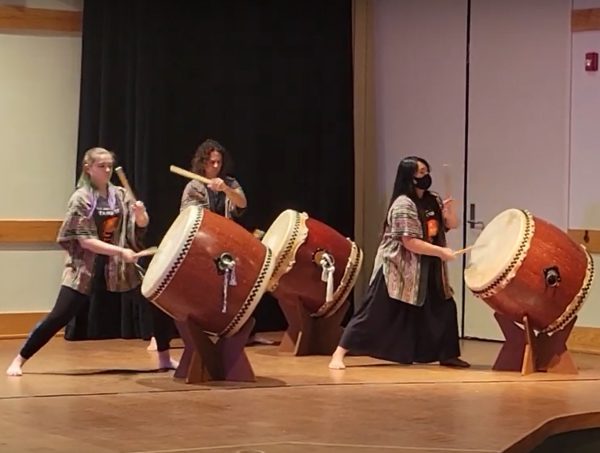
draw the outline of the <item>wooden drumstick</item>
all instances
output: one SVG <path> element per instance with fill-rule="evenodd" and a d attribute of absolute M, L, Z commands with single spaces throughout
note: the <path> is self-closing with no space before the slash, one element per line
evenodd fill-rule
<path fill-rule="evenodd" d="M 132 189 L 122 168 L 122 167 L 118 166 L 120 167 L 115 168 L 115 172 L 117 175 L 122 185 L 126 190 L 129 194 L 133 201 L 137 201 L 134 193 Z"/>
<path fill-rule="evenodd" d="M 146 256 L 151 256 L 157 253 L 158 251 L 158 247 L 154 246 L 155 247 L 150 247 L 134 254 L 138 258 Z"/>
<path fill-rule="evenodd" d="M 465 248 L 454 251 L 453 254 L 456 256 L 469 252 L 472 249 L 476 247 L 476 245 L 472 245 Z"/>
<path fill-rule="evenodd" d="M 170 166 L 170 171 L 172 172 L 188 178 L 191 179 L 197 180 L 206 184 L 209 184 L 211 181 L 211 179 L 205 177 L 192 172 L 173 165 Z"/>

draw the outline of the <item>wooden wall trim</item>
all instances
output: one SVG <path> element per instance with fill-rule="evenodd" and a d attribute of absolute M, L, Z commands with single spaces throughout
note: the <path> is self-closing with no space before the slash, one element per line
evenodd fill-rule
<path fill-rule="evenodd" d="M 24 243 L 55 242 L 62 220 L 50 219 L 33 219 L 29 220 L 21 219 L 2 219 L 0 222 L 0 243 Z M 577 242 L 584 245 L 590 253 L 600 253 L 600 230 L 568 229 L 568 235 Z"/>
<path fill-rule="evenodd" d="M 600 8 L 595 8 L 591 9 L 587 9 L 573 10 L 571 17 L 571 28 L 572 32 L 578 32 L 587 31 L 600 30 Z"/>
<path fill-rule="evenodd" d="M 32 328 L 48 314 L 47 312 L 13 312 L 9 313 L 0 313 L 0 339 L 17 339 L 26 338 Z M 56 335 L 61 337 L 65 333 L 61 331 Z"/>
<path fill-rule="evenodd" d="M 31 8 L 19 6 L 0 6 L 0 29 L 6 30 L 37 31 L 49 31 L 81 34 L 82 26 L 82 11 L 77 11 L 55 10 L 35 8 Z M 600 30 L 600 8 L 593 8 L 589 9 L 572 10 L 571 25 L 573 32 L 596 30 Z"/>
<path fill-rule="evenodd" d="M 8 339 L 25 338 L 37 322 L 41 321 L 47 314 L 47 312 L 10 312 L 8 313 L 0 313 L 0 339 Z M 595 354 L 600 355 L 600 327 L 583 327 L 575 326 L 570 336 L 567 344 L 570 351 L 575 352 Z M 64 335 L 62 331 L 56 335 Z"/>
<path fill-rule="evenodd" d="M 65 34 L 72 34 L 76 35 L 81 34 L 82 26 L 82 11 L 77 11 L 55 10 L 47 9 L 31 8 L 19 6 L 0 6 L 0 31 L 26 32 L 29 31 L 57 32 Z"/>
<path fill-rule="evenodd" d="M 21 243 L 55 243 L 58 231 L 62 223 L 62 220 L 46 219 L 19 220 L 15 219 L 2 219 L 0 222 L 0 243 L 8 244 Z"/>
<path fill-rule="evenodd" d="M 583 327 L 575 326 L 568 340 L 567 344 L 570 351 L 595 354 L 600 354 L 600 328 L 596 327 Z"/>
<path fill-rule="evenodd" d="M 600 230 L 569 229 L 568 234 L 572 239 L 581 244 L 585 246 L 587 250 L 591 253 L 600 253 Z"/>

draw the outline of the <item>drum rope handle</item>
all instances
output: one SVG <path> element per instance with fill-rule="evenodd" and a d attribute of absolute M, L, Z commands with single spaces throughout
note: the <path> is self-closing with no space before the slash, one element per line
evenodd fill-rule
<path fill-rule="evenodd" d="M 326 302 L 330 302 L 333 301 L 334 285 L 334 274 L 335 270 L 334 259 L 328 252 L 324 252 L 320 260 L 320 264 L 322 268 L 321 280 L 327 283 L 326 290 Z"/>
<path fill-rule="evenodd" d="M 235 271 L 236 262 L 232 255 L 228 253 L 224 253 L 216 259 L 217 269 L 223 272 L 224 277 L 223 288 L 223 298 L 222 313 L 227 313 L 227 304 L 228 290 L 229 286 L 237 286 L 237 281 Z"/>

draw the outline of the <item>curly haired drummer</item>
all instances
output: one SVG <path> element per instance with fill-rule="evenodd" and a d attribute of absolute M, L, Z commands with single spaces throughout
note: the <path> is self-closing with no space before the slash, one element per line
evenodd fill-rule
<path fill-rule="evenodd" d="M 455 259 L 454 251 L 446 246 L 446 231 L 458 227 L 458 220 L 451 199 L 444 201 L 434 192 L 429 190 L 432 181 L 429 163 L 420 157 L 406 157 L 399 163 L 393 190 L 368 290 L 363 304 L 348 323 L 338 346 L 331 359 L 329 367 L 333 369 L 345 369 L 344 357 L 349 352 L 405 364 L 439 362 L 441 366 L 468 367 L 468 363 L 460 359 L 456 303 L 448 279 L 447 261 Z"/>
<path fill-rule="evenodd" d="M 215 140 L 207 139 L 198 146 L 192 159 L 192 171 L 211 180 L 210 184 L 205 184 L 197 180 L 191 180 L 184 189 L 181 200 L 180 211 L 191 205 L 201 206 L 228 218 L 238 218 L 243 214 L 247 205 L 247 199 L 239 182 L 228 174 L 231 164 L 231 159 L 225 147 Z M 255 343 L 262 344 L 272 344 L 273 342 L 258 336 L 253 332 L 249 340 L 249 344 Z"/>
<path fill-rule="evenodd" d="M 115 156 L 104 148 L 92 148 L 85 153 L 82 164 L 82 172 L 76 189 L 69 200 L 67 213 L 59 231 L 57 241 L 66 251 L 67 255 L 61 285 L 55 305 L 47 317 L 33 329 L 19 353 L 14 359 L 7 370 L 9 376 L 21 376 L 23 364 L 36 353 L 86 305 L 93 291 L 105 287 L 108 291 L 121 293 L 140 290 L 141 279 L 134 264 L 138 258 L 135 251 L 140 249 L 141 241 L 150 219 L 143 203 L 126 196 L 126 189 L 110 184 Z M 178 364 L 170 358 L 169 344 L 168 317 L 152 304 L 154 331 L 158 346 L 159 369 L 173 369 Z"/>
<path fill-rule="evenodd" d="M 183 192 L 181 202 L 181 210 L 190 205 L 196 205 L 204 207 L 227 218 L 238 217 L 242 214 L 247 205 L 247 201 L 243 189 L 235 178 L 228 175 L 230 160 L 227 150 L 218 142 L 209 138 L 199 145 L 192 160 L 192 172 L 212 180 L 208 185 L 196 180 L 191 180 L 186 186 Z"/>

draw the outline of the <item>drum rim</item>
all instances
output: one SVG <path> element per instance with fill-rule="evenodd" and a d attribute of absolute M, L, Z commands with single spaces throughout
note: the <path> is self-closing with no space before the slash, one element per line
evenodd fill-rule
<path fill-rule="evenodd" d="M 261 238 L 261 242 L 271 249 L 276 259 L 281 255 L 283 250 L 290 239 L 294 234 L 297 223 L 297 218 L 300 212 L 290 209 L 286 209 L 279 214 Z M 271 237 L 269 236 L 274 234 L 274 228 L 278 223 L 284 224 L 284 218 L 287 218 L 286 227 L 284 234 L 281 238 L 281 241 L 276 247 L 271 245 L 265 240 Z"/>
<path fill-rule="evenodd" d="M 529 211 L 524 209 L 511 208 L 503 211 L 496 216 L 492 221 L 500 216 L 510 212 L 517 212 L 523 215 L 524 223 L 522 230 L 522 236 L 520 241 L 516 241 L 515 250 L 510 261 L 500 267 L 496 274 L 483 283 L 476 285 L 469 283 L 468 268 L 464 272 L 464 278 L 466 286 L 478 297 L 483 298 L 488 298 L 495 294 L 507 285 L 514 277 L 525 259 L 535 232 L 535 221 L 534 217 Z M 477 240 L 474 245 L 477 246 Z"/>
<path fill-rule="evenodd" d="M 159 247 L 159 251 L 153 258 L 149 265 L 141 286 L 141 291 L 144 297 L 150 300 L 156 300 L 168 286 L 170 282 L 174 277 L 190 249 L 194 239 L 202 223 L 204 215 L 204 209 L 194 205 L 192 205 L 181 211 L 163 238 Z M 173 254 L 171 258 L 161 274 L 154 282 L 150 283 L 147 277 L 153 262 L 160 254 L 162 242 L 166 240 L 177 219 L 186 217 L 182 235 L 185 239 L 181 243 L 179 251 Z M 144 285 L 148 282 L 148 286 Z"/>
<path fill-rule="evenodd" d="M 595 273 L 593 257 L 591 255 L 583 245 L 581 246 L 585 252 L 587 259 L 586 273 L 582 282 L 581 288 L 562 314 L 557 319 L 544 329 L 539 332 L 543 333 L 552 333 L 565 327 L 576 315 L 578 313 L 590 292 Z"/>
<path fill-rule="evenodd" d="M 354 286 L 358 277 L 362 265 L 363 257 L 363 252 L 356 244 L 356 243 L 347 239 L 351 244 L 351 252 L 343 275 L 337 288 L 336 289 L 330 302 L 326 302 L 313 314 L 310 316 L 317 317 L 328 317 L 333 315 L 341 306 L 346 300 L 350 292 Z"/>
<path fill-rule="evenodd" d="M 293 268 L 295 262 L 294 259 L 300 246 L 305 243 L 308 236 L 309 231 L 306 223 L 309 217 L 307 213 L 288 209 L 280 214 L 267 231 L 261 240 L 264 245 L 273 251 L 275 262 L 273 271 L 270 279 L 268 291 L 273 293 L 279 284 L 279 280 Z M 275 224 L 285 215 L 292 215 L 288 227 L 287 234 L 283 240 L 279 249 L 275 250 L 265 243 L 265 239 Z"/>

